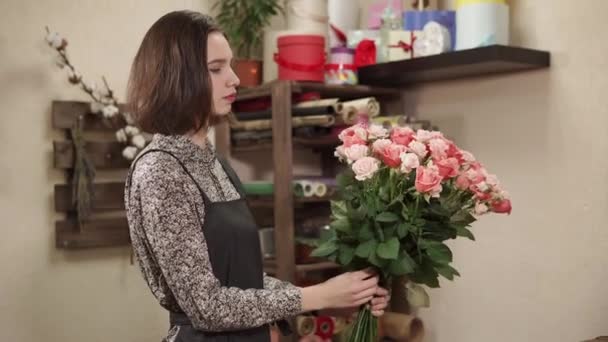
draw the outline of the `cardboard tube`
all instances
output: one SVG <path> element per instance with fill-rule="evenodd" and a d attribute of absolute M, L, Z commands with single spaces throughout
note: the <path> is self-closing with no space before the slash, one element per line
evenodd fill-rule
<path fill-rule="evenodd" d="M 299 117 L 292 117 L 292 127 L 315 126 L 319 126 L 326 127 L 333 126 L 335 122 L 335 116 L 331 114 L 325 115 L 318 115 Z M 230 127 L 235 130 L 243 130 L 247 131 L 256 130 L 267 130 L 272 129 L 272 123 L 271 119 L 259 120 L 239 121 L 234 115 L 230 115 L 229 118 Z"/>
<path fill-rule="evenodd" d="M 386 312 L 379 320 L 380 330 L 382 331 L 382 335 L 390 338 L 396 341 L 419 342 L 423 340 L 424 334 L 424 324 L 420 319 L 414 316 L 406 314 L 391 312 Z"/>
<path fill-rule="evenodd" d="M 319 182 L 313 182 L 313 189 L 314 195 L 320 197 L 324 197 L 327 193 L 328 189 L 326 184 Z"/>

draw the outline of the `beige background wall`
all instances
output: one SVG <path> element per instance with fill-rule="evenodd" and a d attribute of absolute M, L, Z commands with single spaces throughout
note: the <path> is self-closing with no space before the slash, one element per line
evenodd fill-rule
<path fill-rule="evenodd" d="M 580 3 L 558 0 L 512 0 L 512 43 L 552 51 L 553 64 L 550 70 L 434 84 L 406 91 L 410 107 L 422 117 L 430 118 L 463 147 L 471 150 L 500 178 L 513 195 L 514 209 L 512 216 L 486 217 L 474 227 L 478 242 L 461 241 L 453 243 L 456 265 L 464 277 L 431 292 L 433 308 L 420 311 L 429 329 L 429 341 L 485 342 L 540 341 L 579 341 L 608 332 L 608 230 L 606 226 L 608 203 L 608 134 L 608 104 L 605 98 L 608 45 L 603 34 L 608 28 L 604 18 L 608 5 L 605 0 L 591 0 Z M 186 8 L 208 11 L 208 1 L 73 1 L 63 0 L 45 1 L 3 0 L 0 4 L 0 133 L 0 215 L 4 235 L 0 242 L 0 341 L 34 341 L 69 342 L 92 341 L 158 341 L 166 329 L 166 317 L 153 300 L 136 267 L 130 265 L 128 248 L 73 252 L 54 249 L 52 186 L 63 179 L 63 174 L 52 169 L 50 115 L 51 99 L 86 99 L 80 92 L 70 87 L 51 61 L 53 53 L 43 42 L 44 24 L 66 35 L 70 39 L 69 55 L 84 74 L 96 78 L 105 74 L 119 95 L 124 93 L 129 65 L 144 31 L 160 16 L 173 9 Z M 257 173 L 245 165 L 260 156 L 240 156 L 235 164 L 245 179 L 270 177 L 269 169 Z M 300 164 L 314 158 L 307 155 Z"/>

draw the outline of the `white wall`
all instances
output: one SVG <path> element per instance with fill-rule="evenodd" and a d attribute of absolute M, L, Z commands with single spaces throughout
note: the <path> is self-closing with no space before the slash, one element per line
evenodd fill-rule
<path fill-rule="evenodd" d="M 59 135 L 50 128 L 51 100 L 87 100 L 83 93 L 68 84 L 64 73 L 53 65 L 54 51 L 46 45 L 44 26 L 60 32 L 69 40 L 68 52 L 73 62 L 85 75 L 99 80 L 102 75 L 106 76 L 118 95 L 123 100 L 130 65 L 144 33 L 155 20 L 171 10 L 188 8 L 206 12 L 209 8 L 207 0 L 72 1 L 68 0 L 36 1 L 5 0 L 0 3 L 0 103 L 3 109 L 0 118 L 0 213 L 3 237 L 0 241 L 0 340 L 21 342 L 40 341 L 58 342 L 107 341 L 139 342 L 160 340 L 168 326 L 166 314 L 157 304 L 144 282 L 136 265 L 129 265 L 129 248 L 76 251 L 57 250 L 54 246 L 53 184 L 63 182 L 63 173 L 52 169 L 52 139 Z"/>

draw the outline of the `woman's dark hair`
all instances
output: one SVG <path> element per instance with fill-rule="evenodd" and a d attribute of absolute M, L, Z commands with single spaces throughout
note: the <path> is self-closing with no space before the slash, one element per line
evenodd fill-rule
<path fill-rule="evenodd" d="M 207 67 L 207 38 L 211 32 L 221 32 L 210 17 L 194 11 L 176 11 L 167 14 L 156 21 L 145 35 L 132 64 L 128 85 L 127 96 L 128 106 L 137 125 L 145 132 L 169 135 L 180 135 L 192 130 L 196 131 L 208 124 L 213 108 L 212 90 Z"/>

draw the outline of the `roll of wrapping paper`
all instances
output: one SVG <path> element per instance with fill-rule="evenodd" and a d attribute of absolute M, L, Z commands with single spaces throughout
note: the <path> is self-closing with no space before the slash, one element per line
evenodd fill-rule
<path fill-rule="evenodd" d="M 292 117 L 310 116 L 331 114 L 335 113 L 335 107 L 331 105 L 323 105 L 319 106 L 313 106 L 299 107 L 297 106 L 293 107 L 291 113 Z M 261 111 L 241 112 L 235 112 L 234 114 L 238 121 L 243 121 L 260 120 L 267 119 L 271 119 L 272 115 L 272 110 L 270 109 Z"/>
<path fill-rule="evenodd" d="M 314 197 L 315 196 L 320 197 L 325 197 L 328 191 L 327 185 L 323 184 L 325 183 L 317 182 L 313 182 L 312 184 Z"/>
<path fill-rule="evenodd" d="M 251 195 L 272 195 L 274 192 L 274 184 L 271 182 L 260 181 L 258 182 L 247 182 L 243 183 L 244 190 L 246 194 Z"/>
<path fill-rule="evenodd" d="M 379 318 L 379 331 L 381 331 L 383 336 L 388 337 L 394 340 L 398 341 L 419 342 L 423 340 L 425 331 L 423 322 L 418 318 L 414 316 L 406 314 L 393 312 L 385 312 L 385 314 Z"/>
<path fill-rule="evenodd" d="M 292 127 L 313 126 L 317 126 L 328 127 L 334 125 L 335 121 L 335 116 L 331 113 L 326 115 L 319 115 L 299 117 L 292 117 Z M 262 120 L 240 121 L 235 118 L 234 115 L 229 115 L 229 123 L 231 128 L 235 130 L 244 130 L 248 131 L 257 130 L 268 130 L 272 128 L 272 120 Z"/>
<path fill-rule="evenodd" d="M 339 102 L 339 98 L 329 98 L 325 99 L 321 99 L 304 101 L 298 103 L 293 107 L 300 108 L 317 107 L 328 106 L 332 106 L 332 107 Z"/>
<path fill-rule="evenodd" d="M 370 118 L 377 117 L 380 113 L 380 105 L 378 101 L 373 97 L 368 97 L 345 102 L 337 103 L 334 107 L 336 113 L 341 116 L 342 120 L 345 124 L 351 125 L 356 123 L 359 115 L 366 115 Z"/>
<path fill-rule="evenodd" d="M 304 336 L 309 335 L 314 333 L 316 329 L 316 322 L 314 317 L 310 316 L 297 316 L 296 319 L 296 333 L 300 336 Z"/>

